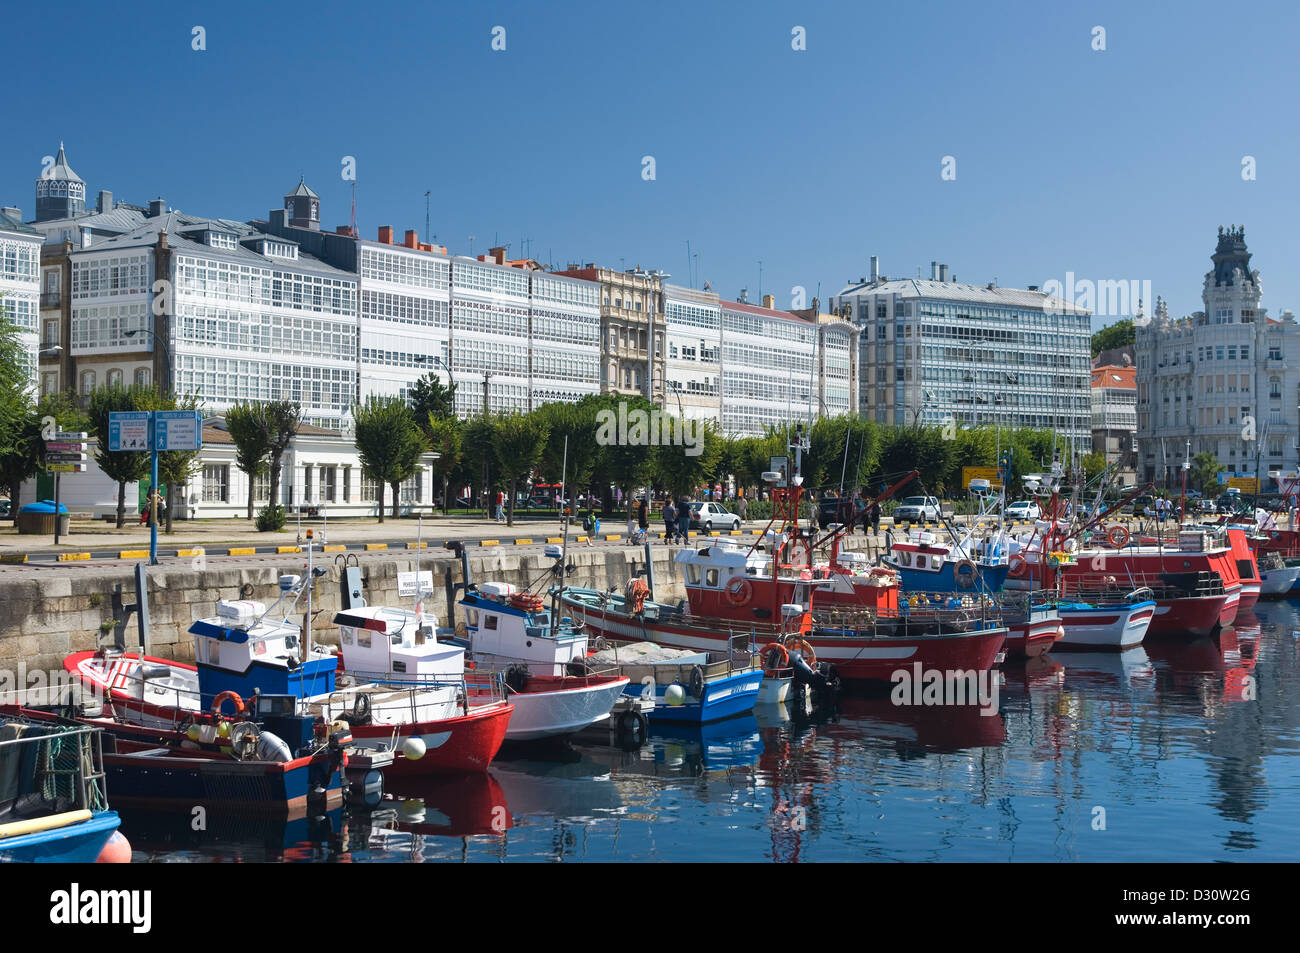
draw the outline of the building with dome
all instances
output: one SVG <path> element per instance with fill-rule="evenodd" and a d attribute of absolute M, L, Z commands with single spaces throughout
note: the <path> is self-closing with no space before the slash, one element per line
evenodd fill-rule
<path fill-rule="evenodd" d="M 1136 331 L 1138 478 L 1177 490 L 1181 485 L 1181 466 L 1186 459 L 1204 453 L 1213 454 L 1228 477 L 1259 478 L 1265 491 L 1270 490 L 1269 474 L 1296 470 L 1300 425 L 1300 327 L 1289 310 L 1272 320 L 1261 307 L 1262 291 L 1259 271 L 1252 269 L 1243 226 L 1220 227 L 1210 270 L 1203 278 L 1203 310 L 1174 321 L 1160 298 L 1150 321 L 1139 322 Z"/>

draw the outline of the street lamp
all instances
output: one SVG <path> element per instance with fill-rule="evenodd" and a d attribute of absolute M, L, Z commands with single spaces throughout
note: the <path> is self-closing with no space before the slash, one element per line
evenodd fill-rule
<path fill-rule="evenodd" d="M 125 337 L 132 337 L 139 333 L 143 333 L 152 337 L 162 348 L 163 355 L 166 372 L 163 376 L 163 381 L 166 385 L 165 387 L 160 384 L 159 389 L 160 393 L 170 389 L 171 381 L 171 357 L 169 348 L 165 337 L 159 336 L 155 331 L 145 328 L 132 328 L 122 332 Z"/>

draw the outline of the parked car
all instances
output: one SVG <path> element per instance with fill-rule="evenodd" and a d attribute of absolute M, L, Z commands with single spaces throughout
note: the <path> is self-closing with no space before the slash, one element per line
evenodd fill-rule
<path fill-rule="evenodd" d="M 1032 500 L 1021 500 L 1008 505 L 1006 512 L 1006 517 L 1023 520 L 1036 520 L 1041 518 L 1041 509 L 1038 503 Z"/>
<path fill-rule="evenodd" d="M 937 497 L 914 496 L 905 498 L 894 510 L 893 517 L 896 522 L 931 521 L 936 521 L 940 519 L 941 513 L 940 503 Z"/>
<path fill-rule="evenodd" d="M 691 506 L 691 520 L 690 524 L 693 528 L 711 531 L 716 527 L 720 529 L 724 528 L 734 530 L 739 530 L 741 526 L 741 521 L 739 516 L 730 512 L 726 507 L 721 504 L 712 502 L 694 502 Z"/>
<path fill-rule="evenodd" d="M 11 503 L 10 499 L 0 499 L 0 517 L 7 517 L 10 515 Z"/>
<path fill-rule="evenodd" d="M 855 516 L 853 497 L 827 497 L 818 501 L 817 506 L 818 523 L 823 529 L 833 524 L 845 524 Z"/>

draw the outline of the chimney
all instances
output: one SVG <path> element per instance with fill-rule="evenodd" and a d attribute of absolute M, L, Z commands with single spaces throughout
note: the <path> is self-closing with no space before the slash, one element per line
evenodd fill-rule
<path fill-rule="evenodd" d="M 0 209 L 0 212 L 13 219 L 17 222 L 22 222 L 20 207 L 10 206 L 6 206 Z"/>
<path fill-rule="evenodd" d="M 773 294 L 764 294 L 762 297 L 762 307 L 772 310 L 775 310 L 775 299 Z"/>
<path fill-rule="evenodd" d="M 149 201 L 149 218 L 160 217 L 165 211 L 165 202 L 160 198 Z"/>
<path fill-rule="evenodd" d="M 98 197 L 97 210 L 101 213 L 107 212 L 112 210 L 114 206 L 114 201 L 113 192 L 106 190 L 100 190 Z"/>
<path fill-rule="evenodd" d="M 405 233 L 405 247 L 413 249 L 417 248 L 418 244 L 418 234 L 416 230 L 408 229 Z"/>
<path fill-rule="evenodd" d="M 504 246 L 498 246 L 489 248 L 489 259 L 498 264 L 504 264 L 506 250 Z"/>
<path fill-rule="evenodd" d="M 287 228 L 288 222 L 288 212 L 284 209 L 272 209 L 269 213 L 269 223 L 272 229 L 276 229 L 283 230 Z"/>
<path fill-rule="evenodd" d="M 931 264 L 931 281 L 938 281 L 938 262 L 932 259 Z"/>
<path fill-rule="evenodd" d="M 336 234 L 345 235 L 351 235 L 351 225 L 340 225 L 336 227 Z"/>
<path fill-rule="evenodd" d="M 948 280 L 948 266 L 945 264 L 939 264 L 939 281 L 946 283 Z"/>
<path fill-rule="evenodd" d="M 387 226 L 380 226 L 378 230 L 378 243 L 393 245 L 393 227 Z"/>
<path fill-rule="evenodd" d="M 1039 286 L 1035 285 L 1029 285 L 1027 290 L 1032 291 L 1030 292 L 1035 292 L 1039 291 Z"/>
<path fill-rule="evenodd" d="M 870 279 L 873 284 L 879 280 L 879 261 L 878 256 L 873 255 L 870 259 Z"/>

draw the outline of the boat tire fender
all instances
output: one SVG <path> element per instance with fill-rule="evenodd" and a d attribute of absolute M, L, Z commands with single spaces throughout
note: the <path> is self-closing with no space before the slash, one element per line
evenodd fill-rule
<path fill-rule="evenodd" d="M 704 695 L 704 690 L 705 684 L 703 667 L 696 665 L 691 670 L 689 681 L 689 687 L 690 693 L 694 698 L 702 700 Z"/>

